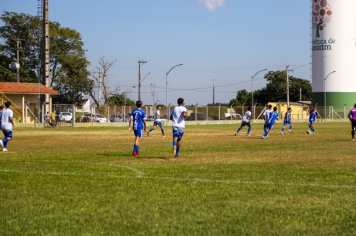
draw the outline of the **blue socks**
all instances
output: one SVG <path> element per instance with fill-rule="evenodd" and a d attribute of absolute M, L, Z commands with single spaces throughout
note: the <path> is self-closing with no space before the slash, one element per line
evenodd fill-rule
<path fill-rule="evenodd" d="M 176 147 L 177 146 L 177 142 L 173 142 L 173 147 Z"/>
<path fill-rule="evenodd" d="M 3 143 L 4 145 L 5 150 L 7 147 L 7 143 L 9 142 L 5 142 Z"/>
<path fill-rule="evenodd" d="M 312 132 L 315 132 L 313 127 L 312 129 L 311 127 Z"/>
<path fill-rule="evenodd" d="M 162 135 L 164 135 L 164 129 L 163 128 L 161 129 Z"/>
<path fill-rule="evenodd" d="M 264 137 L 265 136 L 266 138 L 269 132 L 266 130 L 265 131 Z"/>
<path fill-rule="evenodd" d="M 139 146 L 134 145 L 134 152 L 138 152 L 139 150 Z"/>
<path fill-rule="evenodd" d="M 282 128 L 281 132 L 284 132 L 284 128 Z"/>
<path fill-rule="evenodd" d="M 247 134 L 249 134 L 251 130 L 251 127 L 249 127 Z"/>
<path fill-rule="evenodd" d="M 152 127 L 149 131 L 150 132 L 154 130 Z"/>
<path fill-rule="evenodd" d="M 289 130 L 291 131 L 292 130 L 292 126 L 290 126 Z"/>
<path fill-rule="evenodd" d="M 237 130 L 236 134 L 240 132 L 242 128 L 241 127 Z"/>
<path fill-rule="evenodd" d="M 268 131 L 266 130 L 268 129 L 264 128 L 265 133 Z"/>
<path fill-rule="evenodd" d="M 8 138 L 6 138 L 2 140 L 3 143 L 7 143 L 8 142 Z"/>
<path fill-rule="evenodd" d="M 176 151 L 176 155 L 177 157 L 180 149 L 181 148 L 177 148 Z"/>

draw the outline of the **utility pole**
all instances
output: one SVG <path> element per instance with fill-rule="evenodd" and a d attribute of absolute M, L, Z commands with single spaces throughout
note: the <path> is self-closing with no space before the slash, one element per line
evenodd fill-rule
<path fill-rule="evenodd" d="M 43 66 L 42 64 L 43 71 L 42 76 L 43 74 L 43 79 L 42 84 L 46 86 L 46 87 L 50 87 L 50 60 L 49 39 L 49 7 L 48 0 L 43 0 L 43 48 L 42 46 L 43 56 L 42 60 Z M 46 104 L 50 104 L 46 108 L 47 111 L 51 112 L 51 105 L 50 98 L 48 94 L 44 95 L 45 99 L 44 98 Z"/>
<path fill-rule="evenodd" d="M 300 88 L 300 101 L 302 101 L 302 88 Z"/>
<path fill-rule="evenodd" d="M 99 67 L 99 77 L 98 75 L 99 84 L 98 99 L 98 108 L 101 104 L 101 67 Z"/>
<path fill-rule="evenodd" d="M 139 65 L 139 69 L 138 80 L 138 100 L 141 101 L 141 90 L 140 92 L 141 86 L 141 77 L 140 70 L 141 64 L 144 64 L 148 62 L 146 61 L 138 61 Z"/>
<path fill-rule="evenodd" d="M 214 78 L 213 81 L 213 106 L 215 103 L 215 89 Z"/>
<path fill-rule="evenodd" d="M 12 38 L 12 40 L 16 40 L 16 46 L 17 44 L 16 48 L 10 48 L 13 49 L 17 50 L 17 63 L 19 66 L 20 62 L 19 55 L 19 50 L 24 48 L 19 48 L 19 42 L 20 40 L 24 40 L 26 39 L 21 39 L 17 37 L 18 38 Z M 20 82 L 19 77 L 19 67 L 15 68 L 17 69 L 17 80 L 18 84 Z"/>
<path fill-rule="evenodd" d="M 289 97 L 289 76 L 288 71 L 289 65 L 287 65 L 286 68 L 287 82 L 287 110 L 290 106 Z"/>

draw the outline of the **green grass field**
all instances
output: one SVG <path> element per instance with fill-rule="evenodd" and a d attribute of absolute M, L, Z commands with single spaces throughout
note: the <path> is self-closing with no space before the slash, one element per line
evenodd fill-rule
<path fill-rule="evenodd" d="M 14 140 L 8 144 L 9 153 L 0 153 L 0 235 L 286 235 L 356 235 L 356 143 L 351 140 L 351 125 L 347 123 L 315 123 L 317 135 L 306 135 L 307 124 L 294 124 L 293 134 L 279 135 L 281 124 L 277 124 L 267 140 L 262 139 L 262 124 L 253 125 L 251 137 L 246 137 L 247 128 L 242 129 L 238 137 L 233 136 L 239 126 L 233 125 L 187 126 L 179 158 L 175 159 L 171 153 L 172 148 L 171 129 L 166 127 L 167 138 L 162 138 L 159 129 L 141 139 L 140 157 L 131 157 L 134 137 L 126 128 L 108 128 L 14 129 Z"/>

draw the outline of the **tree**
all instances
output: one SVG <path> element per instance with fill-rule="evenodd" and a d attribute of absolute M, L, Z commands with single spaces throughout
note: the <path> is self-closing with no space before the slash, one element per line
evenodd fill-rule
<path fill-rule="evenodd" d="M 115 59 L 116 60 L 110 62 L 106 60 L 105 61 L 105 57 L 100 57 L 99 60 L 99 66 L 95 67 L 95 70 L 92 70 L 91 75 L 96 82 L 97 84 L 101 83 L 102 89 L 102 93 L 104 97 L 104 104 L 107 105 L 109 104 L 109 97 L 119 93 L 120 89 L 119 85 L 114 87 L 116 88 L 112 89 L 111 89 L 109 85 L 109 78 L 108 80 L 109 75 L 108 73 L 110 69 L 117 60 Z M 97 104 L 101 104 L 96 99 L 93 93 L 91 91 L 90 95 L 96 103 Z M 99 68 L 101 72 L 99 73 Z"/>
<path fill-rule="evenodd" d="M 125 104 L 125 99 L 126 101 L 126 106 L 136 106 L 135 101 L 132 100 L 126 97 L 126 92 L 123 93 L 119 95 L 116 95 L 110 96 L 109 100 L 109 104 L 119 106 L 124 106 Z"/>
<path fill-rule="evenodd" d="M 153 103 L 152 105 L 153 105 L 157 104 L 161 101 L 157 99 L 158 93 L 157 91 L 156 93 L 156 86 L 155 84 L 151 84 L 150 86 L 152 99 Z"/>
<path fill-rule="evenodd" d="M 286 73 L 282 71 L 269 71 L 264 77 L 268 82 L 265 88 L 260 89 L 254 91 L 254 103 L 265 104 L 269 102 L 287 102 L 287 82 Z M 307 101 L 311 100 L 312 96 L 312 87 L 309 81 L 291 76 L 289 77 L 290 85 L 290 102 L 295 102 L 300 101 L 299 88 L 302 88 L 302 100 Z M 241 105 L 245 103 L 247 105 L 251 105 L 252 99 L 252 92 L 247 92 L 245 89 L 238 91 L 235 99 L 230 100 L 229 106 L 233 103 L 236 105 Z"/>

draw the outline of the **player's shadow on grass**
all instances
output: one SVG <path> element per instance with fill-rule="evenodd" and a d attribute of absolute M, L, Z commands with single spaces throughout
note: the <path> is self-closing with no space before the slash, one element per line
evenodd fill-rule
<path fill-rule="evenodd" d="M 164 157 L 159 157 L 145 156 L 138 156 L 134 158 L 141 159 L 157 159 L 166 160 L 169 158 L 167 157 L 168 158 Z"/>

